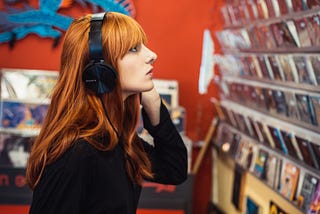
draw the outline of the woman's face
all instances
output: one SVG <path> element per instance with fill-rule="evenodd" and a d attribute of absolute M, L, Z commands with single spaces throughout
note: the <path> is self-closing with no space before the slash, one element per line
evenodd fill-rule
<path fill-rule="evenodd" d="M 123 58 L 118 60 L 118 69 L 122 90 L 123 97 L 125 100 L 128 96 L 142 92 L 151 90 L 155 86 L 153 85 L 152 76 L 153 64 L 157 57 L 158 56 L 144 45 L 142 44 L 132 48 L 127 52 Z"/>

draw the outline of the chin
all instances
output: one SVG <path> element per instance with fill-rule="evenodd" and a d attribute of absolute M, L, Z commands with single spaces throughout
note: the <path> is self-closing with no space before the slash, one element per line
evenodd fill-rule
<path fill-rule="evenodd" d="M 151 82 L 150 86 L 147 91 L 149 91 L 153 89 L 154 88 L 154 84 L 155 83 Z"/>

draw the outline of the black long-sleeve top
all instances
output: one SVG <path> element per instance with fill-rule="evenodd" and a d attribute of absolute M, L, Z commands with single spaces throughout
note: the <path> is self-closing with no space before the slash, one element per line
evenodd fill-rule
<path fill-rule="evenodd" d="M 110 151 L 100 151 L 84 140 L 80 140 L 67 150 L 62 157 L 50 165 L 46 166 L 43 174 L 33 193 L 33 198 L 30 210 L 30 214 L 78 214 L 82 213 L 99 214 L 134 214 L 136 211 L 141 191 L 141 187 L 130 180 L 126 173 L 125 164 L 124 151 L 119 145 Z M 159 183 L 176 185 L 181 183 L 187 179 L 187 151 L 181 138 L 171 120 L 169 113 L 165 106 L 161 103 L 160 118 L 160 123 L 156 126 L 152 126 L 147 114 L 142 110 L 144 126 L 154 139 L 154 146 L 149 145 L 147 142 L 143 141 L 144 146 L 152 165 L 152 170 L 155 175 L 153 181 Z"/>

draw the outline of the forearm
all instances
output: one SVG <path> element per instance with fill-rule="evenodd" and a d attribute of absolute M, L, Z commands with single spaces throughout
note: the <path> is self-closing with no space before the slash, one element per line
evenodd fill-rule
<path fill-rule="evenodd" d="M 179 184 L 185 180 L 187 176 L 187 151 L 183 141 L 180 135 L 171 120 L 170 115 L 166 107 L 162 103 L 160 106 L 160 121 L 158 125 L 152 126 L 148 116 L 144 110 L 142 111 L 143 115 L 144 125 L 145 127 L 152 136 L 154 140 L 154 148 L 150 156 L 152 162 L 153 170 L 155 174 L 154 181 L 162 183 Z"/>
<path fill-rule="evenodd" d="M 153 89 L 150 91 L 142 93 L 141 101 L 141 105 L 142 105 L 144 110 L 148 116 L 149 119 L 152 125 L 155 126 L 159 124 L 160 120 L 160 110 L 161 100 L 160 95 L 155 91 L 157 90 Z"/>

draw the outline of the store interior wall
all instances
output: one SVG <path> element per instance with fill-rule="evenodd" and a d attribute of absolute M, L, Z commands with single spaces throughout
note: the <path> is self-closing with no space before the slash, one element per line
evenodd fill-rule
<path fill-rule="evenodd" d="M 218 90 L 213 84 L 209 84 L 208 93 L 202 95 L 198 93 L 198 83 L 201 60 L 203 34 L 204 30 L 208 28 L 213 32 L 222 27 L 222 18 L 218 10 L 219 6 L 223 4 L 224 0 L 215 1 L 207 0 L 196 1 L 192 0 L 178 1 L 163 0 L 159 1 L 133 0 L 136 10 L 136 15 L 135 19 L 143 26 L 148 38 L 148 47 L 157 53 L 158 57 L 155 67 L 154 74 L 154 78 L 179 80 L 179 105 L 186 109 L 186 134 L 194 143 L 203 140 L 214 116 L 212 103 L 210 103 L 210 97 L 217 97 Z M 57 47 L 53 48 L 53 39 L 41 38 L 36 35 L 28 35 L 27 37 L 16 42 L 14 48 L 10 49 L 7 43 L 0 44 L 0 68 L 17 68 L 30 69 L 59 70 L 60 55 L 62 46 L 61 41 Z M 201 167 L 195 180 L 195 199 L 196 203 L 194 207 L 195 213 L 204 213 L 210 196 L 209 188 L 211 180 L 211 158 L 207 156 L 204 160 L 205 164 Z M 75 17 L 90 13 L 91 9 L 85 9 L 76 4 L 72 8 L 60 9 L 59 13 Z M 28 0 L 32 7 L 39 8 L 39 0 Z M 0 10 L 4 10 L 2 0 L 0 3 Z M 197 152 L 196 150 L 192 158 L 196 158 Z"/>
<path fill-rule="evenodd" d="M 186 108 L 187 116 L 186 125 L 187 135 L 194 141 L 202 140 L 213 116 L 213 107 L 209 100 L 210 97 L 216 95 L 216 89 L 211 83 L 208 93 L 204 95 L 198 94 L 198 81 L 201 62 L 203 31 L 207 28 L 216 28 L 221 26 L 221 19 L 218 14 L 214 14 L 214 9 L 224 0 L 216 1 L 205 0 L 201 1 L 186 0 L 182 2 L 165 0 L 159 1 L 153 1 L 135 0 L 136 15 L 135 19 L 143 26 L 148 38 L 148 47 L 157 53 L 158 57 L 155 65 L 154 74 L 154 78 L 173 79 L 179 81 L 179 105 Z M 0 67 L 13 68 L 41 69 L 48 70 L 59 70 L 60 56 L 62 45 L 61 41 L 56 48 L 52 48 L 53 40 L 48 38 L 40 38 L 39 36 L 30 34 L 25 38 L 16 42 L 14 48 L 10 49 L 8 43 L 0 44 Z M 90 12 L 92 10 L 82 8 L 77 3 L 72 8 L 60 9 L 59 13 L 68 15 L 74 17 L 78 17 Z M 29 0 L 32 7 L 39 8 L 38 0 Z M 3 3 L 1 0 L 0 5 L 0 9 L 3 10 Z M 218 19 L 214 22 L 213 18 Z"/>

